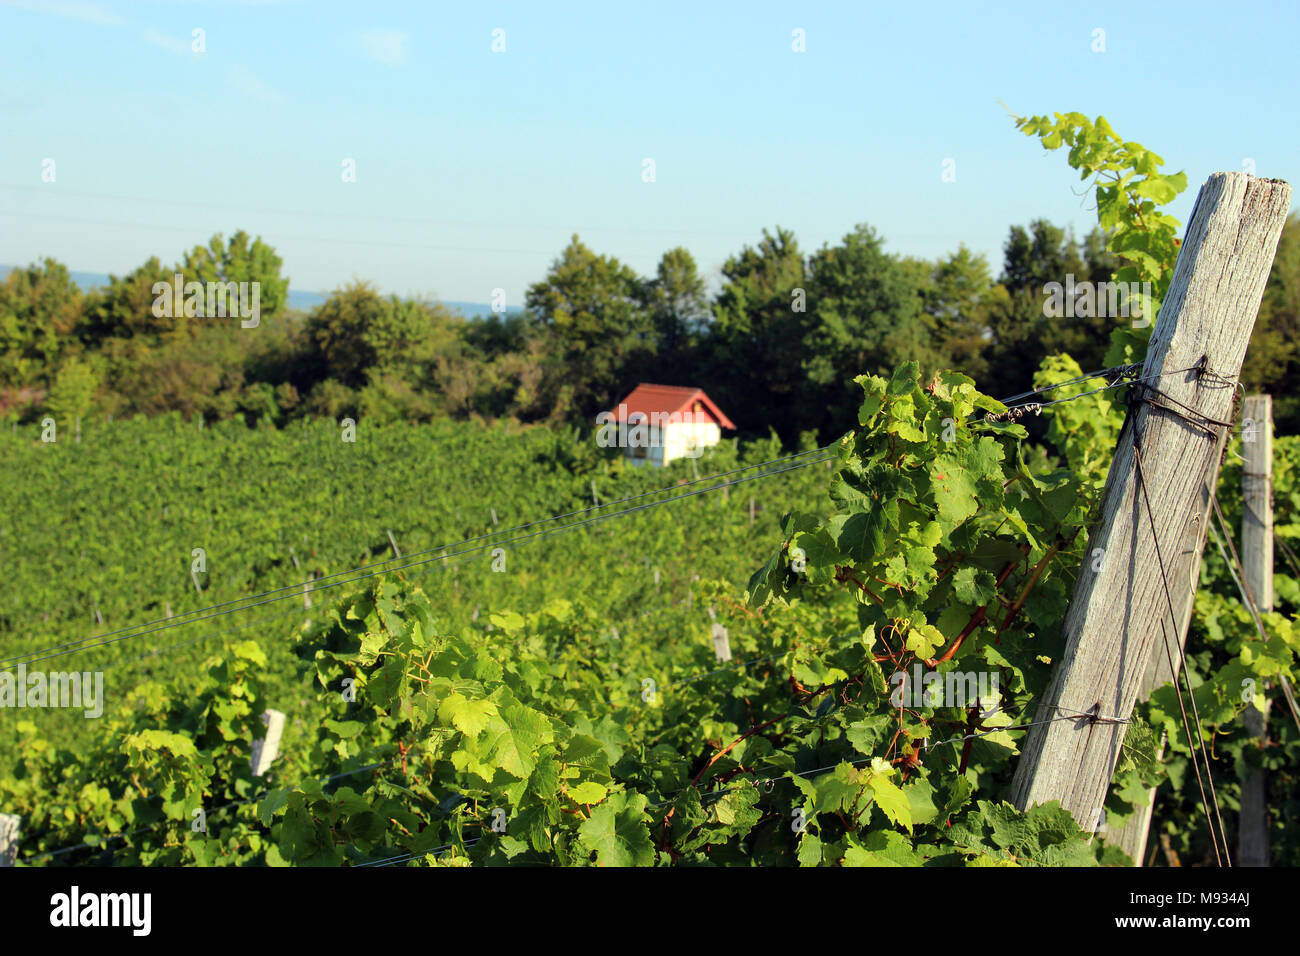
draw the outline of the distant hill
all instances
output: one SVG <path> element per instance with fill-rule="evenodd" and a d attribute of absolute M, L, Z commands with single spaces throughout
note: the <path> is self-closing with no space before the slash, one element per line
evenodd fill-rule
<path fill-rule="evenodd" d="M 325 301 L 328 295 L 316 292 L 296 290 L 291 287 L 288 296 L 288 303 L 290 308 L 306 312 Z M 489 304 L 460 301 L 443 300 L 442 304 L 449 308 L 457 310 L 467 317 L 472 318 L 489 317 L 493 314 Z M 85 291 L 109 285 L 109 276 L 102 274 L 70 270 L 70 274 L 74 282 Z M 15 267 L 0 264 L 0 280 L 4 279 Z M 507 312 L 512 314 L 522 311 L 519 307 L 510 307 Z"/>

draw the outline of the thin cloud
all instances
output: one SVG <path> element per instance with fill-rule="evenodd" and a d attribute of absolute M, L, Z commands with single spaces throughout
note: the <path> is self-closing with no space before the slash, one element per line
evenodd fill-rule
<path fill-rule="evenodd" d="M 403 64 L 407 57 L 407 36 L 403 32 L 392 30 L 372 30 L 362 35 L 361 39 L 364 50 L 370 58 L 384 64 L 394 66 Z"/>
<path fill-rule="evenodd" d="M 144 34 L 144 39 L 151 44 L 174 53 L 186 54 L 191 52 L 191 43 L 160 32 L 150 27 Z"/>
<path fill-rule="evenodd" d="M 286 99 L 281 93 L 264 83 L 253 71 L 243 64 L 236 64 L 230 68 L 228 75 L 231 83 L 239 91 L 255 99 L 270 103 L 283 103 Z"/>
<path fill-rule="evenodd" d="M 97 3 L 89 2 L 73 2 L 73 0 L 45 0 L 39 3 L 34 0 L 6 0 L 9 5 L 74 20 L 109 26 L 119 25 L 125 22 L 121 17 Z"/>

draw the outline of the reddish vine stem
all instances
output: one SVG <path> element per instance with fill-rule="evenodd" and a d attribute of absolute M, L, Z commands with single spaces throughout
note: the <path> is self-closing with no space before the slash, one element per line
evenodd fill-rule
<path fill-rule="evenodd" d="M 979 708 L 977 703 L 969 712 L 966 724 L 967 737 L 963 744 L 962 755 L 959 766 L 959 774 L 964 774 L 966 771 L 974 740 L 970 735 L 979 728 L 981 722 L 979 718 Z"/>
<path fill-rule="evenodd" d="M 882 598 L 877 595 L 864 583 L 856 577 L 849 568 L 842 566 L 836 566 L 836 580 L 840 583 L 850 581 L 859 587 L 859 589 L 868 595 L 878 604 L 883 606 L 884 602 Z"/>
<path fill-rule="evenodd" d="M 967 624 L 958 635 L 951 646 L 942 656 L 926 660 L 926 665 L 932 668 L 951 659 L 960 648 L 965 639 L 976 629 L 987 621 L 987 604 L 977 609 L 972 615 Z M 996 580 L 995 587 L 1000 588 L 1018 565 L 1019 561 L 1008 562 Z M 1021 549 L 1027 556 L 1028 550 L 1028 545 L 1020 545 Z M 1027 597 L 1027 588 L 1021 592 Z M 1041 575 L 1041 568 L 1036 570 Z"/>
<path fill-rule="evenodd" d="M 925 663 L 928 667 L 932 668 L 951 659 L 960 648 L 967 636 L 987 621 L 986 606 L 981 606 L 972 615 L 967 624 L 957 636 L 947 651 L 940 657 L 927 659 Z"/>
<path fill-rule="evenodd" d="M 1012 622 L 1022 609 L 1030 592 L 1037 582 L 1051 559 L 1055 557 L 1068 542 L 1058 538 L 1051 548 L 1049 548 L 1031 571 L 1028 578 L 997 631 L 998 636 L 1009 627 Z"/>
<path fill-rule="evenodd" d="M 753 735 L 785 718 L 788 715 L 781 715 L 752 728 L 714 755 L 709 761 L 696 775 L 692 781 L 691 786 L 696 787 L 703 776 L 717 760 L 724 756 L 736 746 Z"/>
<path fill-rule="evenodd" d="M 692 780 L 690 787 L 694 788 L 698 786 L 700 780 L 713 764 L 739 744 L 750 737 L 784 718 L 789 715 L 781 715 L 751 729 L 721 750 L 717 752 Z M 660 848 L 665 849 L 666 845 L 668 825 L 676 810 L 673 806 L 665 816 L 661 826 L 661 835 Z"/>

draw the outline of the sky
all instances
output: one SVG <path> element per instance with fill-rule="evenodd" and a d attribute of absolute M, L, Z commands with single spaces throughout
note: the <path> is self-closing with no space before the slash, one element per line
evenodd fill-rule
<path fill-rule="evenodd" d="M 999 272 L 1008 228 L 1040 216 L 1084 234 L 1096 221 L 1091 199 L 1065 158 L 1016 131 L 1011 116 L 1073 111 L 1106 116 L 1117 131 L 1164 156 L 1167 171 L 1186 170 L 1190 187 L 1169 210 L 1185 223 L 1204 178 L 1223 169 L 1300 181 L 1300 102 L 1295 53 L 1300 4 L 1262 2 L 1229 14 L 1220 3 L 979 4 L 762 2 L 546 3 L 107 2 L 0 0 L 0 264 L 24 265 L 50 255 L 74 270 L 123 274 L 155 255 L 170 266 L 195 244 L 242 229 L 274 245 L 295 290 L 329 291 L 357 277 L 395 294 L 487 303 L 497 288 L 516 307 L 576 232 L 587 245 L 650 276 L 664 250 L 685 245 L 715 288 L 724 261 L 778 225 L 793 230 L 805 254 L 838 241 L 860 222 L 876 228 L 890 252 L 934 259 L 967 244 Z"/>

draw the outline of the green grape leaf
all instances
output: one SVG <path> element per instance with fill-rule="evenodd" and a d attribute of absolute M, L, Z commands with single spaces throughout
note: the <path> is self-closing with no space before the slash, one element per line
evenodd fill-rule
<path fill-rule="evenodd" d="M 647 866 L 655 861 L 655 851 L 647 826 L 645 811 L 647 800 L 643 794 L 620 791 L 592 811 L 591 816 L 579 826 L 579 836 L 583 846 L 595 853 L 597 864 L 601 866 Z"/>

